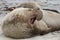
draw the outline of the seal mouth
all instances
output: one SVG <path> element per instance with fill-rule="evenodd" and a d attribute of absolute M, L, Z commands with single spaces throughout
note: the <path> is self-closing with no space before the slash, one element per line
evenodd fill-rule
<path fill-rule="evenodd" d="M 34 23 L 36 19 L 36 17 L 34 16 L 30 18 L 30 23 L 33 24 L 34 24 Z"/>

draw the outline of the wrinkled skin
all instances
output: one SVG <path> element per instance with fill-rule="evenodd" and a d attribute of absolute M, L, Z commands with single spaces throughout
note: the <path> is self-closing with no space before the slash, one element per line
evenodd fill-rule
<path fill-rule="evenodd" d="M 40 11 L 38 10 L 33 9 L 29 8 L 18 8 L 14 10 L 6 15 L 3 20 L 2 24 L 2 28 L 4 35 L 15 38 L 26 38 L 30 37 L 34 35 L 33 32 L 34 30 L 33 25 L 36 19 L 37 21 L 39 19 L 38 16 L 40 13 Z"/>

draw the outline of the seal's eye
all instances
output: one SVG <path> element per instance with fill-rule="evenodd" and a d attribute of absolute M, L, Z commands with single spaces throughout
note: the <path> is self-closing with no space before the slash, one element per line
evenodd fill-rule
<path fill-rule="evenodd" d="M 28 11 L 32 11 L 33 9 L 30 8 Z"/>
<path fill-rule="evenodd" d="M 37 8 L 37 10 L 40 10 L 40 8 Z"/>

